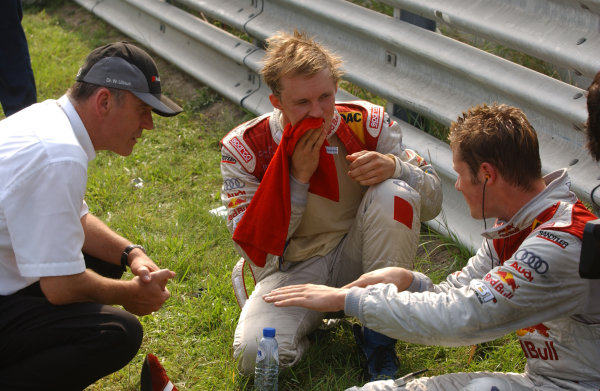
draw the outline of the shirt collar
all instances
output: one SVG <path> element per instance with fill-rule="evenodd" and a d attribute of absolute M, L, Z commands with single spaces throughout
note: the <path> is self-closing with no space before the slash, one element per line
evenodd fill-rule
<path fill-rule="evenodd" d="M 80 117 L 75 108 L 66 95 L 64 95 L 56 101 L 57 103 L 68 117 L 76 137 L 78 141 L 88 156 L 88 162 L 94 159 L 96 155 L 94 148 L 88 133 Z"/>
<path fill-rule="evenodd" d="M 546 184 L 546 188 L 527 203 L 508 221 L 498 220 L 493 227 L 482 233 L 483 236 L 490 239 L 495 239 L 509 236 L 531 226 L 536 217 L 543 211 L 560 201 L 566 201 L 574 204 L 577 200 L 576 195 L 570 191 L 571 182 L 566 169 L 559 169 L 544 176 L 544 180 Z"/>

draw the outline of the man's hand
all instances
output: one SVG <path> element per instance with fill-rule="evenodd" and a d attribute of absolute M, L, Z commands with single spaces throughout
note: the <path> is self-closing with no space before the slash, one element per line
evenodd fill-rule
<path fill-rule="evenodd" d="M 384 283 L 386 284 L 390 283 L 396 285 L 399 292 L 406 290 L 409 287 L 413 280 L 413 276 L 410 271 L 400 267 L 385 267 L 387 268 L 378 269 L 364 274 L 354 281 L 344 286 L 343 288 L 348 289 L 354 287 L 365 287 L 370 285 L 374 285 L 378 283 Z"/>
<path fill-rule="evenodd" d="M 166 287 L 168 280 L 175 277 L 175 273 L 167 269 L 161 269 L 161 270 L 150 273 L 150 282 L 142 282 L 140 277 L 136 276 L 129 282 L 133 285 L 132 294 L 128 297 L 124 298 L 123 306 L 127 311 L 137 315 L 146 315 L 158 310 L 166 300 L 170 297 L 170 293 Z"/>
<path fill-rule="evenodd" d="M 364 151 L 364 150 L 346 156 L 346 158 L 350 163 L 348 175 L 354 180 L 365 186 L 374 185 L 392 177 L 395 170 L 395 159 L 389 156 L 373 151 Z"/>
<path fill-rule="evenodd" d="M 272 303 L 278 307 L 297 306 L 322 312 L 336 312 L 344 309 L 345 300 L 347 289 L 330 287 L 321 285 L 307 284 L 295 285 L 278 288 L 263 296 L 263 300 L 268 303 Z"/>
<path fill-rule="evenodd" d="M 291 173 L 295 179 L 303 183 L 308 183 L 318 166 L 320 149 L 326 137 L 326 131 L 322 128 L 309 130 L 297 141 L 291 160 Z"/>
<path fill-rule="evenodd" d="M 129 281 L 125 281 L 108 278 L 99 275 L 90 269 L 86 269 L 83 273 L 72 275 L 43 277 L 39 279 L 42 291 L 51 304 L 62 305 L 80 302 L 92 302 L 110 305 L 117 304 L 121 305 L 128 311 L 137 315 L 146 315 L 159 309 L 165 301 L 169 298 L 170 294 L 166 287 L 168 280 L 174 277 L 175 273 L 167 269 L 158 270 L 150 273 L 150 282 L 144 282 L 137 276 Z"/>
<path fill-rule="evenodd" d="M 141 249 L 133 249 L 129 254 L 130 262 L 130 266 L 132 273 L 140 278 L 144 282 L 151 282 L 151 273 L 161 270 Z"/>

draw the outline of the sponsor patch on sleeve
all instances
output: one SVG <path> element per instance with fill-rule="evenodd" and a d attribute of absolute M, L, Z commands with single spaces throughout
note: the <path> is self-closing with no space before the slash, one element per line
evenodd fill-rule
<path fill-rule="evenodd" d="M 222 155 L 222 159 L 221 161 L 222 163 L 235 164 L 237 162 L 233 157 L 225 155 Z"/>
<path fill-rule="evenodd" d="M 569 242 L 561 238 L 552 232 L 551 231 L 547 231 L 541 230 L 536 236 L 536 237 L 544 239 L 550 242 L 555 244 L 560 247 L 564 249 L 565 248 L 569 245 Z"/>
<path fill-rule="evenodd" d="M 246 147 L 243 142 L 240 141 L 236 135 L 229 140 L 229 143 L 239 155 L 246 163 L 250 162 L 253 158 L 252 155 Z"/>
<path fill-rule="evenodd" d="M 489 287 L 480 280 L 475 280 L 471 282 L 470 287 L 475 293 L 477 297 L 481 304 L 492 301 L 494 302 L 496 301 L 494 295 Z"/>

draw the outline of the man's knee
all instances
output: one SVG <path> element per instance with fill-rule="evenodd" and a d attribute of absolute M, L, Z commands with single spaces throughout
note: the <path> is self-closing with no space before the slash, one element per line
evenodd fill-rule
<path fill-rule="evenodd" d="M 413 223 L 420 224 L 420 214 L 421 198 L 420 194 L 403 181 L 396 179 L 388 179 L 376 185 L 370 186 L 364 198 L 366 205 L 364 205 L 366 209 L 382 209 L 391 218 L 397 221 L 402 220 L 409 228 L 413 228 Z"/>
<path fill-rule="evenodd" d="M 254 373 L 256 358 L 258 347 L 258 339 L 255 341 L 250 341 L 246 343 L 234 341 L 234 358 L 237 362 L 238 371 L 242 374 L 246 376 L 250 375 Z M 280 368 L 293 366 L 299 361 L 308 347 L 308 338 L 302 338 L 296 343 L 280 337 L 278 340 L 278 348 L 279 364 Z"/>
<path fill-rule="evenodd" d="M 405 182 L 398 179 L 388 179 L 376 185 L 370 186 L 369 191 L 373 192 L 373 196 L 378 203 L 387 203 L 395 197 L 399 197 L 403 199 L 407 202 L 414 208 L 418 210 L 420 206 L 421 198 L 420 194 Z"/>
<path fill-rule="evenodd" d="M 101 342 L 106 356 L 111 358 L 114 363 L 113 371 L 118 370 L 128 364 L 135 356 L 139 350 L 143 337 L 143 328 L 137 317 L 126 311 L 110 307 L 110 312 L 107 320 L 103 322 Z"/>
<path fill-rule="evenodd" d="M 243 375 L 248 376 L 254 373 L 257 349 L 257 343 L 242 343 L 244 342 L 236 343 L 234 341 L 234 358 L 237 362 L 238 371 Z"/>

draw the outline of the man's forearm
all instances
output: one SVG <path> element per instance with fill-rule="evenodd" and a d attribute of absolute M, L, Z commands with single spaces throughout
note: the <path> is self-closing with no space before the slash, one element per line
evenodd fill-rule
<path fill-rule="evenodd" d="M 174 277 L 175 273 L 166 269 L 159 270 L 151 273 L 151 278 L 145 283 L 138 276 L 128 281 L 110 279 L 99 275 L 89 269 L 84 272 L 74 275 L 51 277 L 42 277 L 40 281 L 41 289 L 48 300 L 55 305 L 63 305 L 80 302 L 91 302 L 109 305 L 117 304 L 122 306 L 128 311 L 137 315 L 145 315 L 158 310 L 171 294 L 166 287 L 168 280 Z"/>
<path fill-rule="evenodd" d="M 110 305 L 117 304 L 124 304 L 121 298 L 128 296 L 127 288 L 128 281 L 115 280 L 103 277 L 88 269 L 82 273 L 73 275 L 44 277 L 40 278 L 40 285 L 43 292 L 46 297 L 52 304 L 59 305 L 63 305 L 80 302 L 93 302 Z"/>
<path fill-rule="evenodd" d="M 104 261 L 119 265 L 122 252 L 131 242 L 113 231 L 97 217 L 88 212 L 81 220 L 85 235 L 85 239 L 82 251 L 85 253 L 98 258 Z M 142 251 L 140 250 L 132 250 L 135 251 Z"/>

